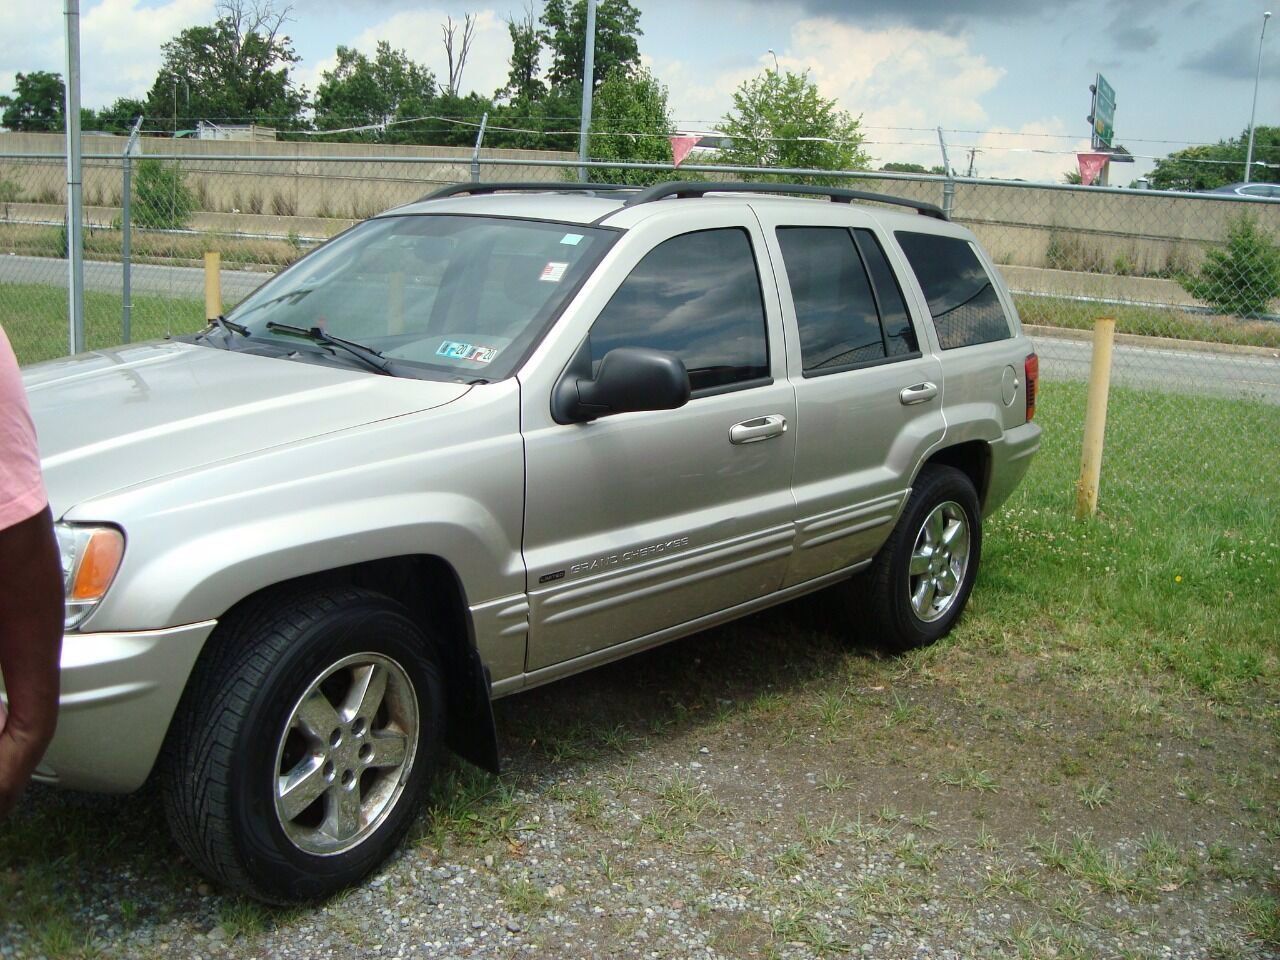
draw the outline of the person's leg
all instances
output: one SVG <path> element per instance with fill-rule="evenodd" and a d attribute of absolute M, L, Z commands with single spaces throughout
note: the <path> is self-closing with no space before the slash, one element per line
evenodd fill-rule
<path fill-rule="evenodd" d="M 59 668 L 64 612 L 61 564 L 49 509 L 0 531 L 0 668 L 9 705 L 8 715 L 0 726 L 0 819 L 10 812 L 47 747 L 56 726 L 59 692 Z"/>

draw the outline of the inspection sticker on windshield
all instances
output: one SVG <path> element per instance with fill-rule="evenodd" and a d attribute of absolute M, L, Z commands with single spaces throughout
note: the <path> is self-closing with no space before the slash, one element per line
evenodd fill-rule
<path fill-rule="evenodd" d="M 451 359 L 458 359 L 481 363 L 488 363 L 492 361 L 498 352 L 497 348 L 493 348 L 446 340 L 442 342 L 435 355 Z"/>
<path fill-rule="evenodd" d="M 551 261 L 546 264 L 543 269 L 540 276 L 540 281 L 557 283 L 562 280 L 569 266 L 567 262 L 561 262 Z"/>
<path fill-rule="evenodd" d="M 563 236 L 560 243 L 566 245 L 572 245 L 576 246 L 583 239 L 583 235 L 571 233 L 568 233 Z"/>

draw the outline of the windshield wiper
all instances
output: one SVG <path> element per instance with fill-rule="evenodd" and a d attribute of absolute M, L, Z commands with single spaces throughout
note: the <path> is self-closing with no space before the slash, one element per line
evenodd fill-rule
<path fill-rule="evenodd" d="M 272 321 L 268 321 L 265 326 L 267 330 L 289 333 L 305 337 L 314 342 L 341 348 L 380 373 L 391 375 L 390 365 L 381 352 L 361 344 L 333 336 L 318 327 L 306 328 Z"/>
<path fill-rule="evenodd" d="M 222 314 L 208 320 L 210 327 L 199 335 L 206 340 L 214 328 L 223 330 L 226 335 L 225 348 L 230 349 L 230 342 L 232 332 L 243 337 L 248 337 L 252 334 L 247 327 L 234 321 L 230 321 Z"/>

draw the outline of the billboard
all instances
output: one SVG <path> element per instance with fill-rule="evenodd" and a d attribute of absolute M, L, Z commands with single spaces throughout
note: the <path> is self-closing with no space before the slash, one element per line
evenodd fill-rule
<path fill-rule="evenodd" d="M 1089 119 L 1092 125 L 1092 140 L 1094 149 L 1111 147 L 1114 135 L 1115 92 L 1102 74 L 1098 72 L 1095 83 L 1091 88 L 1093 95 L 1092 111 Z"/>

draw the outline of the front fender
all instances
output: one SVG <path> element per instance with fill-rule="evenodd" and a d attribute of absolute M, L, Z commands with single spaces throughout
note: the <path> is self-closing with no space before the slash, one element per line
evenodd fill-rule
<path fill-rule="evenodd" d="M 358 562 L 407 555 L 432 554 L 453 566 L 471 604 L 524 592 L 521 544 L 524 472 L 516 387 L 499 387 L 481 400 L 472 399 L 479 390 L 444 408 L 346 430 L 142 484 L 78 506 L 66 516 L 73 521 L 119 523 L 126 535 L 123 565 L 105 599 L 84 624 L 85 631 L 154 629 L 217 618 L 246 596 L 272 584 Z"/>

